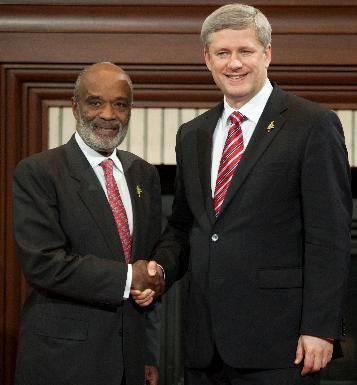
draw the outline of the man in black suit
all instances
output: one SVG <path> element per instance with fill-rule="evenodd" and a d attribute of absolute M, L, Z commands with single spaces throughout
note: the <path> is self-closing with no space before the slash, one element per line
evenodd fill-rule
<path fill-rule="evenodd" d="M 16 168 L 14 180 L 14 229 L 18 257 L 29 288 L 22 315 L 17 361 L 16 385 L 137 385 L 158 383 L 157 358 L 157 315 L 155 307 L 144 312 L 129 296 L 131 287 L 141 288 L 146 287 L 158 291 L 158 278 L 146 261 L 160 235 L 161 205 L 159 177 L 155 168 L 135 155 L 116 149 L 126 135 L 132 104 L 132 85 L 129 76 L 120 68 L 110 63 L 98 63 L 87 68 L 78 76 L 73 101 L 73 112 L 77 121 L 77 131 L 66 145 L 23 159 Z"/>
<path fill-rule="evenodd" d="M 173 212 L 161 241 L 152 256 L 164 269 L 168 287 L 186 271 L 190 282 L 187 295 L 185 385 L 225 384 L 279 385 L 316 384 L 319 380 L 319 372 L 329 361 L 342 336 L 342 305 L 349 265 L 351 210 L 350 175 L 342 127 L 334 112 L 323 109 L 318 105 L 285 92 L 267 79 L 267 70 L 271 60 L 271 27 L 265 16 L 254 7 L 234 3 L 220 8 L 207 17 L 203 24 L 201 33 L 206 63 L 216 84 L 224 94 L 224 101 L 200 116 L 181 126 L 177 135 L 177 173 Z M 145 304 L 145 294 L 135 291 L 137 303 Z"/>

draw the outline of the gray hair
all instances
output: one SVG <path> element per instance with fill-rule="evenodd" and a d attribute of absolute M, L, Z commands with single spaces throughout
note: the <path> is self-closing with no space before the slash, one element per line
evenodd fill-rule
<path fill-rule="evenodd" d="M 201 39 L 204 45 L 205 49 L 207 49 L 210 42 L 210 35 L 215 32 L 225 29 L 229 29 L 240 30 L 250 28 L 254 28 L 258 40 L 264 48 L 271 43 L 271 26 L 265 15 L 258 9 L 247 5 L 235 3 L 236 4 L 230 4 L 220 7 L 208 16 L 203 23 L 201 31 Z"/>
<path fill-rule="evenodd" d="M 95 65 L 100 64 L 104 64 L 113 65 L 113 66 L 118 68 L 116 65 L 110 62 L 99 62 L 86 67 L 80 72 L 75 82 L 74 89 L 74 93 L 73 97 L 74 101 L 78 103 L 80 99 L 80 90 L 81 82 L 85 74 Z M 127 81 L 131 89 L 131 90 L 133 94 L 133 85 L 131 80 L 129 76 L 124 72 L 127 78 Z"/>

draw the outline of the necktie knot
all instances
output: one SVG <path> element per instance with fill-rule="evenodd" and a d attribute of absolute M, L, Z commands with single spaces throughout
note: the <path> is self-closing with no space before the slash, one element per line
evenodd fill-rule
<path fill-rule="evenodd" d="M 102 167 L 104 171 L 105 172 L 112 172 L 114 163 L 112 159 L 109 158 L 104 160 L 100 163 L 101 168 Z"/>
<path fill-rule="evenodd" d="M 247 117 L 242 114 L 238 111 L 234 111 L 229 117 L 230 120 L 232 124 L 237 125 L 239 125 L 244 122 L 247 118 Z"/>

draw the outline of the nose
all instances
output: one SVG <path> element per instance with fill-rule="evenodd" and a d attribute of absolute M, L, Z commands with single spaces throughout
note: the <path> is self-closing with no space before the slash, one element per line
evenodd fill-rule
<path fill-rule="evenodd" d="M 233 53 L 230 57 L 230 59 L 228 63 L 228 67 L 231 69 L 237 69 L 242 67 L 242 62 L 240 60 L 239 56 L 235 53 Z"/>
<path fill-rule="evenodd" d="M 103 107 L 102 111 L 101 109 L 100 117 L 106 120 L 111 120 L 116 118 L 114 109 L 111 103 L 106 103 Z"/>

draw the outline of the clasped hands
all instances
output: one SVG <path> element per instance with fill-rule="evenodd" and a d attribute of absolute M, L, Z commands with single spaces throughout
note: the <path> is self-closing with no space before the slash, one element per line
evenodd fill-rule
<path fill-rule="evenodd" d="M 132 266 L 132 281 L 131 296 L 139 306 L 146 306 L 150 305 L 154 298 L 160 296 L 164 293 L 165 289 L 165 282 L 163 276 L 163 272 L 160 266 L 154 261 L 138 260 Z"/>

